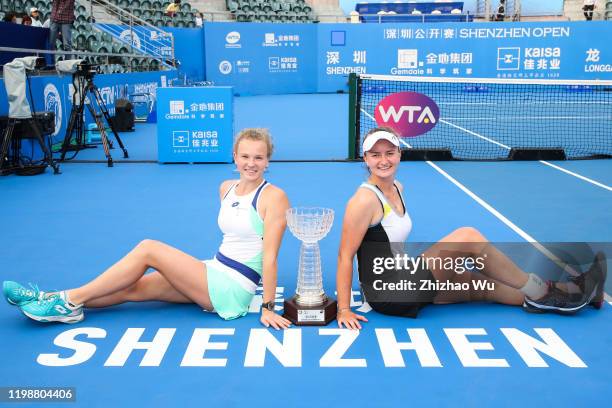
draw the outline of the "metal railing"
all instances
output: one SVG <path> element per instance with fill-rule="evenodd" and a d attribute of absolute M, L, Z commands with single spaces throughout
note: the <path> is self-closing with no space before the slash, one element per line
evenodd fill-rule
<path fill-rule="evenodd" d="M 0 52 L 22 53 L 31 56 L 53 55 L 55 63 L 61 56 L 64 59 L 86 59 L 91 62 L 99 73 L 117 73 L 126 72 L 149 71 L 151 67 L 151 62 L 158 61 L 157 58 L 141 54 L 109 53 L 103 53 L 75 50 L 65 51 L 61 50 L 55 51 L 39 49 L 35 49 L 8 47 L 0 47 Z M 157 69 L 163 69 L 165 68 L 161 63 Z M 0 76 L 2 71 L 0 69 Z M 149 62 L 146 64 L 142 63 Z"/>
<path fill-rule="evenodd" d="M 367 16 L 368 20 L 367 23 L 372 23 L 375 18 L 377 23 L 396 22 L 398 23 L 403 22 L 467 22 L 474 18 L 474 15 L 468 13 L 454 14 L 444 13 L 446 14 L 415 14 L 407 13 L 409 14 L 389 13 L 383 13 L 379 14 L 358 14 L 362 23 L 364 22 L 362 18 Z M 446 17 L 449 20 L 445 20 Z"/>
<path fill-rule="evenodd" d="M 170 67 L 174 66 L 167 61 L 175 61 L 174 37 L 171 34 L 151 24 L 145 20 L 113 4 L 106 0 L 91 0 L 89 3 L 91 21 L 94 21 L 93 6 L 99 6 L 110 16 L 117 19 L 119 23 L 109 22 L 105 22 L 93 27 L 95 27 L 102 32 L 106 32 L 114 37 L 114 39 L 130 47 L 131 53 L 138 52 L 154 57 L 163 65 Z M 128 28 L 120 27 L 121 24 L 129 26 Z"/>

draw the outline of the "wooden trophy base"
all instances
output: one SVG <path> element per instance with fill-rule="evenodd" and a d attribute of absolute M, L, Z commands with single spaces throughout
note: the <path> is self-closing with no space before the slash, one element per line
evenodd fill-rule
<path fill-rule="evenodd" d="M 295 326 L 323 326 L 328 324 L 337 317 L 337 301 L 329 298 L 327 298 L 326 302 L 317 306 L 303 306 L 298 304 L 295 297 L 284 301 L 284 312 L 283 316 L 292 322 Z"/>

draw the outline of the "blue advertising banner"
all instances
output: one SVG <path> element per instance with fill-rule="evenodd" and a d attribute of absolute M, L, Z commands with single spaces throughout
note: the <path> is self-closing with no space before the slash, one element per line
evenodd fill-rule
<path fill-rule="evenodd" d="M 218 85 L 232 85 L 237 94 L 270 94 L 311 93 L 316 92 L 316 26 L 305 24 L 275 24 L 271 23 L 255 24 L 233 23 L 207 23 L 205 27 L 206 69 L 206 78 Z"/>
<path fill-rule="evenodd" d="M 231 87 L 173 87 L 158 90 L 157 127 L 158 151 L 158 161 L 163 163 L 176 162 L 232 162 L 233 126 L 233 92 Z"/>
<path fill-rule="evenodd" d="M 101 30 L 116 35 L 118 32 L 118 40 L 129 46 L 130 44 L 135 48 L 140 50 L 148 54 L 152 54 L 169 57 L 172 55 L 172 43 L 173 39 L 172 33 L 161 34 L 157 31 L 144 26 L 133 26 L 130 30 L 130 26 L 111 24 L 95 24 Z"/>
<path fill-rule="evenodd" d="M 327 24 L 318 26 L 318 92 L 332 92 L 346 89 L 347 77 L 350 72 L 375 74 L 419 76 L 493 78 L 564 79 L 612 79 L 612 23 L 602 22 L 474 23 L 412 24 Z"/>

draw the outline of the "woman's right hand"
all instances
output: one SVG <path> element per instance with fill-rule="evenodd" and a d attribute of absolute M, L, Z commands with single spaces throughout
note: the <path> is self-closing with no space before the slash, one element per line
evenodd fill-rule
<path fill-rule="evenodd" d="M 359 315 L 353 312 L 348 308 L 339 309 L 337 315 L 337 319 L 338 325 L 341 329 L 344 325 L 345 328 L 352 329 L 360 330 L 362 327 L 359 321 L 367 322 L 368 321 L 365 316 Z"/>

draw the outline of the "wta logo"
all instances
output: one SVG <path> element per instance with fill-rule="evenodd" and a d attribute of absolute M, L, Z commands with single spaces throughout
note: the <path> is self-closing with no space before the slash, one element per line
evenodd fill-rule
<path fill-rule="evenodd" d="M 379 101 L 375 109 L 375 119 L 378 126 L 382 126 L 390 127 L 398 132 L 401 137 L 414 137 L 426 133 L 435 127 L 438 122 L 440 114 L 438 106 L 432 99 L 425 95 L 413 92 L 400 92 L 388 96 Z"/>

